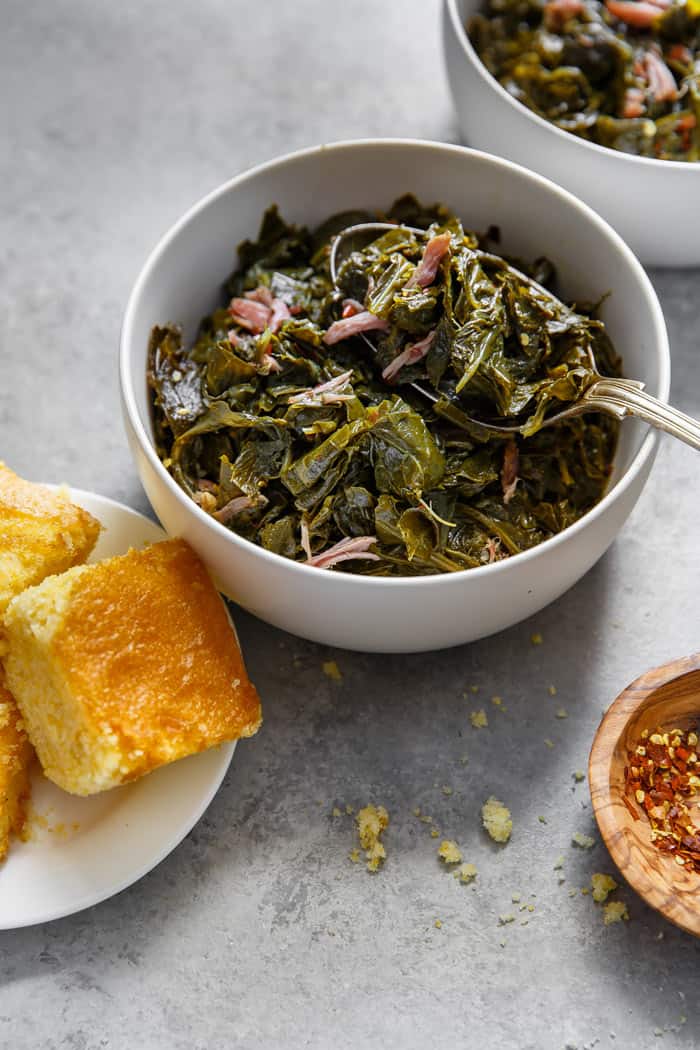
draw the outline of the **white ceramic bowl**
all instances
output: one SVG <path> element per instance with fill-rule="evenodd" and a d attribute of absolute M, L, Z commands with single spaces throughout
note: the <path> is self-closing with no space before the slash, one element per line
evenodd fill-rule
<path fill-rule="evenodd" d="M 485 68 L 468 38 L 465 25 L 482 6 L 482 0 L 443 0 L 443 37 L 447 74 L 463 135 L 469 145 L 513 160 L 559 183 L 597 210 L 620 234 L 646 264 L 675 267 L 700 266 L 700 164 L 640 158 L 593 144 L 557 128 L 514 99 Z"/>
<path fill-rule="evenodd" d="M 232 533 L 203 512 L 182 492 L 161 464 L 153 447 L 145 373 L 148 336 L 154 323 L 182 322 L 187 339 L 193 336 L 200 318 L 215 306 L 221 284 L 232 268 L 237 243 L 256 234 L 262 211 L 273 201 L 291 221 L 313 224 L 342 209 L 383 207 L 409 189 L 425 201 L 443 200 L 458 212 L 468 228 L 483 229 L 495 223 L 501 227 L 504 249 L 526 258 L 546 254 L 558 263 L 565 295 L 591 300 L 610 290 L 602 312 L 618 350 L 624 355 L 627 374 L 644 380 L 650 392 L 666 399 L 669 380 L 669 351 L 663 316 L 648 277 L 623 241 L 591 210 L 547 180 L 502 160 L 456 146 L 416 141 L 384 140 L 343 143 L 310 149 L 262 165 L 231 180 L 195 205 L 160 241 L 146 263 L 130 296 L 122 330 L 120 372 L 125 425 L 139 475 L 156 514 L 169 533 L 185 537 L 203 558 L 223 591 L 257 616 L 291 632 L 326 644 L 368 651 L 421 651 L 456 645 L 496 632 L 538 611 L 577 581 L 606 550 L 635 504 L 652 465 L 657 438 L 634 420 L 624 423 L 611 486 L 604 499 L 573 526 L 534 549 L 495 564 L 455 574 L 403 579 L 367 578 L 308 567 L 268 552 Z"/>

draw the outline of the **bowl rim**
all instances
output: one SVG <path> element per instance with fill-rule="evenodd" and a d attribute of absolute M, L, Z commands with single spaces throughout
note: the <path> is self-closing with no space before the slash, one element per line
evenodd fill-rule
<path fill-rule="evenodd" d="M 481 78 L 501 99 L 505 101 L 518 113 L 534 122 L 541 128 L 551 132 L 563 141 L 584 147 L 600 156 L 617 159 L 622 163 L 633 165 L 641 163 L 651 170 L 666 171 L 672 170 L 683 171 L 693 170 L 693 162 L 688 162 L 644 157 L 618 150 L 589 141 L 562 129 L 533 111 L 511 95 L 487 69 L 473 46 L 469 37 L 458 7 L 460 0 L 444 0 L 455 36 L 461 45 L 467 59 L 478 73 Z"/>
<path fill-rule="evenodd" d="M 179 234 L 215 201 L 266 172 L 306 158 L 356 150 L 400 149 L 453 154 L 498 168 L 505 169 L 563 199 L 612 242 L 640 283 L 651 308 L 659 368 L 659 398 L 667 402 L 670 386 L 670 354 L 667 331 L 659 302 L 650 280 L 638 259 L 616 231 L 588 205 L 547 178 L 505 159 L 460 145 L 410 138 L 366 138 L 325 143 L 293 151 L 260 163 L 237 174 L 203 196 L 166 230 L 149 254 L 138 275 L 129 295 L 120 331 L 119 376 L 123 411 L 141 450 L 158 478 L 183 509 L 221 537 L 275 565 L 293 572 L 308 574 L 331 585 L 342 578 L 343 586 L 371 588 L 384 587 L 411 587 L 462 586 L 467 578 L 476 582 L 486 573 L 493 577 L 527 561 L 542 557 L 595 522 L 628 489 L 655 451 L 660 434 L 653 428 L 646 434 L 632 460 L 613 488 L 609 489 L 603 498 L 574 523 L 552 537 L 507 559 L 451 573 L 397 577 L 373 577 L 348 573 L 318 573 L 317 569 L 267 550 L 228 529 L 197 506 L 177 484 L 158 457 L 152 440 L 143 424 L 136 404 L 134 375 L 130 366 L 130 348 L 133 342 L 132 333 L 137 306 L 153 271 Z"/>

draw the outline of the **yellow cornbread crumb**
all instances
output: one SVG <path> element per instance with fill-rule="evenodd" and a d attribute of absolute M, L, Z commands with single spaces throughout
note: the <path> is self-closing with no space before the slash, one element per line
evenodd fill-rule
<path fill-rule="evenodd" d="M 342 681 L 342 674 L 338 666 L 336 661 L 332 660 L 331 661 L 327 661 L 322 664 L 322 668 L 325 675 L 329 678 L 337 682 Z"/>
<path fill-rule="evenodd" d="M 68 825 L 62 821 L 52 822 L 53 807 L 49 807 L 45 812 L 38 812 L 31 803 L 27 805 L 26 820 L 21 832 L 18 836 L 22 842 L 46 841 L 46 835 L 52 835 L 57 838 L 67 840 L 80 830 L 79 822 L 72 822 Z"/>
<path fill-rule="evenodd" d="M 447 785 L 443 785 L 441 789 L 443 794 L 447 797 L 451 796 L 453 793 L 453 788 Z"/>
<path fill-rule="evenodd" d="M 437 828 L 432 828 L 430 834 L 432 838 L 436 838 L 439 837 L 439 832 Z"/>
<path fill-rule="evenodd" d="M 556 686 L 552 685 L 549 685 L 548 690 L 550 696 L 554 696 L 558 693 L 557 692 Z"/>
<path fill-rule="evenodd" d="M 496 695 L 491 698 L 491 703 L 497 707 L 501 707 L 503 703 L 502 697 Z"/>
<path fill-rule="evenodd" d="M 499 926 L 503 926 L 514 922 L 516 917 L 512 914 L 501 914 L 498 918 L 498 922 Z"/>
<path fill-rule="evenodd" d="M 550 749 L 554 748 L 554 742 L 549 738 L 545 738 L 544 740 L 544 744 Z"/>
<path fill-rule="evenodd" d="M 435 928 L 440 929 L 442 926 L 442 921 L 439 919 L 435 919 L 434 924 Z"/>
<path fill-rule="evenodd" d="M 341 810 L 337 807 L 333 807 L 332 812 L 332 817 L 337 818 L 341 816 Z"/>
<path fill-rule="evenodd" d="M 576 770 L 572 775 L 576 783 L 582 782 L 585 778 L 585 773 L 580 770 Z"/>
<path fill-rule="evenodd" d="M 541 633 L 536 632 L 531 635 L 531 645 L 539 645 L 543 644 L 543 637 Z"/>
<path fill-rule="evenodd" d="M 354 807 L 350 804 L 346 804 L 345 809 L 345 813 L 348 815 L 352 815 L 354 811 Z"/>
<path fill-rule="evenodd" d="M 568 718 L 568 712 L 561 706 L 556 712 L 556 718 L 561 719 Z"/>
<path fill-rule="evenodd" d="M 352 863 L 358 863 L 360 859 L 360 852 L 359 848 L 355 847 L 350 851 L 349 858 Z"/>
<path fill-rule="evenodd" d="M 484 709 L 480 709 L 472 712 L 470 715 L 470 721 L 473 728 L 478 729 L 488 727 L 488 721 L 486 713 Z"/>
<path fill-rule="evenodd" d="M 512 830 L 512 821 L 510 812 L 504 804 L 492 796 L 482 805 L 482 823 L 490 836 L 495 842 L 505 843 L 509 840 Z"/>
<path fill-rule="evenodd" d="M 572 836 L 572 843 L 577 846 L 584 849 L 591 849 L 595 844 L 595 840 L 591 837 L 580 832 L 575 832 Z"/>
<path fill-rule="evenodd" d="M 624 902 L 618 901 L 612 901 L 607 903 L 603 906 L 604 918 L 604 922 L 605 926 L 625 920 L 629 920 L 629 915 L 627 906 Z"/>
<path fill-rule="evenodd" d="M 380 840 L 380 836 L 389 823 L 389 817 L 386 809 L 382 806 L 376 806 L 369 804 L 357 813 L 356 819 L 361 846 L 365 851 L 368 871 L 377 871 L 381 863 L 386 857 L 385 847 Z"/>
<path fill-rule="evenodd" d="M 592 892 L 593 900 L 599 903 L 605 902 L 609 894 L 615 890 L 618 886 L 617 882 L 609 875 L 601 873 L 594 873 L 591 878 Z"/>
<path fill-rule="evenodd" d="M 476 877 L 478 873 L 474 864 L 470 863 L 462 863 L 453 873 L 454 877 L 459 879 L 460 883 L 467 884 L 473 881 Z"/>
<path fill-rule="evenodd" d="M 456 842 L 452 840 L 443 840 L 439 847 L 437 852 L 439 857 L 447 864 L 456 864 L 462 862 L 462 854 Z"/>

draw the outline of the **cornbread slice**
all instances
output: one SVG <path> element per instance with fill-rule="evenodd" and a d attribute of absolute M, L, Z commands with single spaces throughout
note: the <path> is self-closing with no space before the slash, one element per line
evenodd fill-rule
<path fill-rule="evenodd" d="M 49 489 L 22 479 L 0 461 L 0 620 L 11 599 L 26 588 L 38 583 L 49 575 L 61 572 L 85 561 L 95 544 L 101 528 L 99 522 L 83 509 L 72 503 L 66 493 Z"/>
<path fill-rule="evenodd" d="M 4 860 L 8 850 L 11 834 L 19 835 L 23 830 L 25 819 L 25 808 L 30 792 L 29 773 L 33 755 L 33 750 L 26 734 L 21 716 L 12 696 L 4 686 L 3 676 L 0 670 L 0 861 Z"/>
<path fill-rule="evenodd" d="M 0 657 L 5 647 L 2 618 L 11 599 L 26 587 L 39 582 L 47 576 L 83 562 L 92 551 L 100 531 L 100 524 L 87 512 L 70 502 L 68 495 L 24 480 L 0 461 Z M 4 679 L 0 679 L 0 861 L 6 855 L 11 834 L 21 835 L 30 788 L 29 775 L 34 752 L 27 738 L 20 712 L 11 694 L 5 687 Z"/>
<path fill-rule="evenodd" d="M 16 698 L 46 775 L 63 789 L 78 795 L 89 795 L 135 779 L 161 765 L 227 741 L 254 734 L 261 723 L 260 700 L 247 675 L 240 650 L 222 602 L 198 557 L 183 540 L 170 540 L 92 565 L 75 567 L 24 592 L 10 603 L 5 617 L 8 647 L 6 666 L 8 684 Z"/>

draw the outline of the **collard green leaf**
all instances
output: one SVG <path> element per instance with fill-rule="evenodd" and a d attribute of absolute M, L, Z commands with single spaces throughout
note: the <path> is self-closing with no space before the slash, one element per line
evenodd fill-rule
<path fill-rule="evenodd" d="M 181 331 L 173 326 L 154 327 L 151 333 L 148 349 L 148 381 L 153 393 L 153 405 L 157 422 L 168 427 L 174 436 L 178 436 L 189 428 L 201 415 L 207 405 L 202 393 L 202 379 L 200 371 L 183 350 Z"/>
<path fill-rule="evenodd" d="M 374 511 L 376 499 L 368 489 L 362 486 L 350 485 L 338 492 L 333 503 L 333 517 L 337 527 L 343 536 L 357 536 L 372 535 L 374 530 Z"/>
<path fill-rule="evenodd" d="M 397 495 L 418 494 L 439 484 L 444 474 L 444 458 L 421 416 L 397 397 L 393 402 L 383 402 L 377 409 L 377 419 L 371 429 L 370 439 L 376 486 L 379 492 L 389 492 Z"/>
<path fill-rule="evenodd" d="M 222 343 L 217 343 L 212 346 L 208 359 L 206 370 L 206 385 L 209 394 L 215 398 L 224 393 L 228 388 L 254 378 L 257 374 L 257 368 L 252 364 L 241 359 L 227 346 Z"/>
<path fill-rule="evenodd" d="M 315 486 L 336 460 L 352 448 L 358 437 L 364 434 L 372 424 L 367 417 L 347 424 L 336 431 L 317 446 L 310 450 L 286 467 L 282 474 L 282 481 L 293 495 L 297 496 L 305 490 Z"/>
<path fill-rule="evenodd" d="M 260 545 L 267 550 L 287 558 L 294 558 L 297 551 L 296 528 L 296 521 L 294 516 L 289 515 L 275 521 L 267 523 L 259 530 Z"/>

